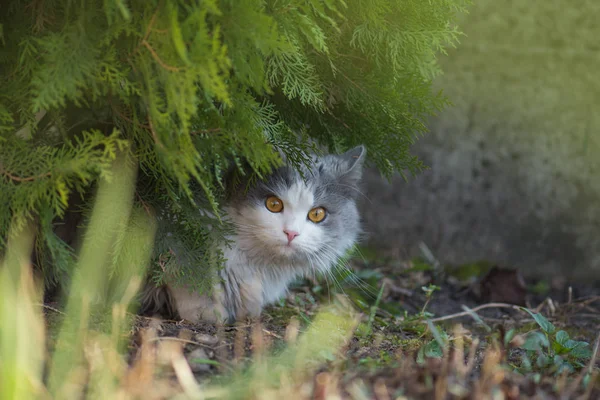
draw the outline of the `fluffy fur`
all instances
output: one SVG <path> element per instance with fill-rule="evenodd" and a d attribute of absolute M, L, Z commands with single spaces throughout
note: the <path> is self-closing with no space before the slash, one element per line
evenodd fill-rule
<path fill-rule="evenodd" d="M 233 246 L 223 248 L 226 264 L 220 272 L 221 282 L 215 287 L 211 297 L 197 294 L 187 288 L 172 285 L 147 292 L 145 302 L 153 301 L 154 305 L 171 306 L 180 317 L 192 321 L 227 321 L 260 315 L 264 306 L 284 296 L 291 281 L 297 277 L 328 271 L 337 261 L 356 241 L 360 230 L 358 213 L 356 205 L 357 185 L 361 177 L 365 153 L 364 147 L 360 146 L 340 155 L 329 155 L 319 158 L 314 158 L 311 166 L 300 173 L 294 169 L 287 166 L 279 168 L 263 181 L 257 183 L 246 192 L 240 191 L 232 197 L 225 208 L 228 217 L 235 227 L 235 234 L 230 238 Z M 268 196 L 275 196 L 283 201 L 283 212 L 275 213 L 268 210 L 265 203 Z M 327 214 L 323 221 L 315 223 L 307 218 L 308 211 L 316 207 L 323 207 Z M 294 231 L 299 234 L 289 243 L 285 231 Z"/>

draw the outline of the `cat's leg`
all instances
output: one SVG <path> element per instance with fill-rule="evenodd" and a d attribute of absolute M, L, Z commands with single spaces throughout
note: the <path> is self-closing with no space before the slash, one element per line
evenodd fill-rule
<path fill-rule="evenodd" d="M 238 319 L 247 317 L 254 318 L 260 316 L 264 305 L 263 288 L 263 283 L 261 279 L 254 277 L 250 277 L 245 279 L 241 284 L 240 282 L 239 290 L 241 302 L 241 306 L 237 316 Z"/>
<path fill-rule="evenodd" d="M 204 321 L 211 322 L 220 322 L 228 320 L 230 317 L 224 304 L 224 294 L 220 285 L 216 285 L 211 296 L 203 295 L 191 290 L 185 286 L 170 286 L 169 288 L 175 300 L 177 312 L 181 318 L 194 322 Z"/>
<path fill-rule="evenodd" d="M 220 271 L 223 286 L 225 290 L 226 305 L 230 311 L 231 322 L 249 317 L 258 317 L 260 314 L 264 305 L 263 286 L 262 279 L 257 275 L 255 270 L 246 265 L 236 264 L 230 264 L 228 267 Z"/>

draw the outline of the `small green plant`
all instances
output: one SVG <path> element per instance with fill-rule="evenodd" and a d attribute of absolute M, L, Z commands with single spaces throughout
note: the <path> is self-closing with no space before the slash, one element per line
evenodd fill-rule
<path fill-rule="evenodd" d="M 421 287 L 421 291 L 425 292 L 426 299 L 421 311 L 412 315 L 405 311 L 404 314 L 401 325 L 403 330 L 420 335 L 424 335 L 426 332 L 426 327 L 423 322 L 433 317 L 433 313 L 427 311 L 427 307 L 432 299 L 434 291 L 442 289 L 438 286 L 430 283 L 429 285 Z"/>
<path fill-rule="evenodd" d="M 376 371 L 383 367 L 396 367 L 399 365 L 398 360 L 393 353 L 384 350 L 380 350 L 378 353 L 372 356 L 367 356 L 362 358 L 358 361 L 358 365 L 368 371 Z"/>
<path fill-rule="evenodd" d="M 427 325 L 433 337 L 433 339 L 421 346 L 417 354 L 416 360 L 418 364 L 422 364 L 425 362 L 425 358 L 442 358 L 444 355 L 444 349 L 447 348 L 449 341 L 449 337 L 447 333 L 443 330 L 439 330 L 432 322 L 428 321 Z"/>
<path fill-rule="evenodd" d="M 425 292 L 426 298 L 426 300 L 420 313 L 421 318 L 429 318 L 433 316 L 434 315 L 426 311 L 426 309 L 433 296 L 433 293 L 437 290 L 438 290 L 442 289 L 438 286 L 431 284 L 427 285 L 429 286 L 424 286 L 420 288 Z"/>
<path fill-rule="evenodd" d="M 526 351 L 519 369 L 525 372 L 529 372 L 533 370 L 551 370 L 556 374 L 560 374 L 566 371 L 571 372 L 585 367 L 585 362 L 591 358 L 592 352 L 588 342 L 572 340 L 569 334 L 564 330 L 557 330 L 555 326 L 540 313 L 535 313 L 525 308 L 521 308 L 532 316 L 540 329 L 528 334 L 524 343 L 520 347 Z"/>

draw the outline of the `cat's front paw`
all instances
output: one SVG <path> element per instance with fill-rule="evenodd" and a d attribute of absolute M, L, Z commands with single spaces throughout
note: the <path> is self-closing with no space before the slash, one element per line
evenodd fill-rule
<path fill-rule="evenodd" d="M 235 319 L 240 320 L 246 318 L 250 318 L 254 319 L 260 317 L 264 306 L 263 291 L 263 286 L 259 279 L 252 279 L 245 282 L 240 285 L 240 295 L 241 305 Z"/>
<path fill-rule="evenodd" d="M 185 287 L 170 287 L 171 292 L 175 301 L 177 313 L 182 319 L 195 323 L 202 322 L 220 323 L 229 321 L 232 317 L 226 308 L 218 298 L 218 296 L 212 296 L 201 295 Z"/>

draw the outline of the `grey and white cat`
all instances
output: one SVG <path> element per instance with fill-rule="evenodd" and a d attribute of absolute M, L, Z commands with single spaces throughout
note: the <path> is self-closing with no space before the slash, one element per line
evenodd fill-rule
<path fill-rule="evenodd" d="M 286 293 L 290 282 L 298 277 L 328 271 L 355 243 L 360 231 L 358 210 L 356 205 L 357 185 L 361 177 L 366 151 L 362 145 L 340 155 L 329 155 L 322 157 L 314 157 L 310 168 L 304 168 L 302 175 L 296 170 L 288 166 L 280 167 L 264 180 L 252 187 L 233 196 L 225 207 L 227 217 L 234 227 L 234 234 L 229 238 L 231 244 L 222 248 L 226 261 L 220 273 L 221 282 L 215 287 L 211 296 L 201 295 L 184 286 L 167 285 L 168 300 L 179 316 L 189 321 L 231 321 L 242 318 L 259 316 L 265 306 L 283 297 Z"/>

